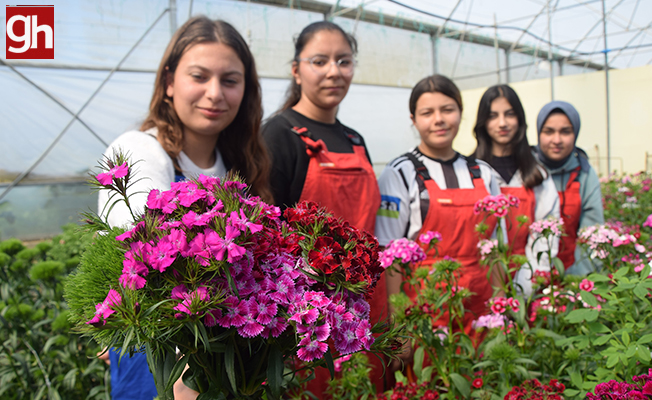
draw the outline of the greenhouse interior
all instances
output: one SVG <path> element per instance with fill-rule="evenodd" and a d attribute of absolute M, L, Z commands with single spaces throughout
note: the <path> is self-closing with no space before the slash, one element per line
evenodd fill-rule
<path fill-rule="evenodd" d="M 652 38 L 649 32 L 652 13 L 648 1 L 604 1 L 577 1 L 523 1 L 518 3 L 509 1 L 344 1 L 280 0 L 276 1 L 207 1 L 55 2 L 55 58 L 51 60 L 7 60 L 4 46 L 0 68 L 3 155 L 0 159 L 0 238 L 38 239 L 58 232 L 62 224 L 77 221 L 80 210 L 95 209 L 95 197 L 84 183 L 109 143 L 122 133 L 139 125 L 146 115 L 157 63 L 173 31 L 192 15 L 201 14 L 229 21 L 245 36 L 257 61 L 266 118 L 279 108 L 288 87 L 294 37 L 310 22 L 326 19 L 334 21 L 356 37 L 359 44 L 358 67 L 349 93 L 337 117 L 365 137 L 377 173 L 395 156 L 396 149 L 406 150 L 417 143 L 417 134 L 412 130 L 406 103 L 412 86 L 423 77 L 436 72 L 452 78 L 464 92 L 465 110 L 461 132 L 456 141 L 461 152 L 472 153 L 475 102 L 487 86 L 506 82 L 518 89 L 530 120 L 528 134 L 531 142 L 537 141 L 533 123 L 537 110 L 550 99 L 570 101 L 584 116 L 583 134 L 578 141 L 602 176 L 610 170 L 634 172 L 648 168 L 649 120 Z"/>
<path fill-rule="evenodd" d="M 652 111 L 652 0 L 52 0 L 53 4 L 24 0 L 29 4 L 3 6 L 0 64 L 0 399 L 151 399 L 143 384 L 126 387 L 133 397 L 118 393 L 131 376 L 116 376 L 116 367 L 137 354 L 158 399 L 274 400 L 293 399 L 435 400 L 440 399 L 652 399 Z M 237 30 L 253 55 L 261 89 L 262 124 L 279 117 L 303 62 L 316 74 L 322 68 L 352 80 L 331 114 L 365 140 L 342 128 L 354 155 L 364 160 L 365 182 L 355 182 L 354 200 L 343 206 L 343 215 L 362 204 L 373 212 L 351 223 L 309 201 L 272 205 L 274 188 L 240 177 L 187 179 L 164 141 L 148 138 L 171 166 L 172 190 L 149 192 L 145 213 L 131 212 L 130 225 L 118 226 L 98 215 L 98 196 L 138 178 L 138 161 L 104 153 L 125 132 L 140 130 L 154 103 L 157 71 L 167 47 L 181 26 L 198 16 L 225 21 Z M 465 157 L 481 150 L 478 129 L 483 96 L 496 85 L 509 85 L 521 100 L 525 121 L 516 123 L 529 164 L 518 164 L 519 191 L 500 190 L 499 178 L 509 182 L 494 164 Z M 438 89 L 421 93 L 451 100 L 459 129 L 447 145 L 456 156 L 446 161 L 421 152 L 426 141 L 421 116 L 410 113 L 412 89 L 429 76 L 449 78 L 461 91 L 461 101 Z M 13 7 L 47 7 L 54 12 L 52 59 L 17 59 L 8 53 Z M 297 58 L 294 44 L 305 27 L 320 21 L 332 22 L 357 41 L 357 53 L 335 59 Z M 544 155 L 541 133 L 545 123 L 562 113 L 575 142 L 564 160 L 578 159 L 558 185 L 555 160 Z M 291 119 L 286 120 L 312 163 L 329 152 Z M 248 166 L 262 164 L 258 178 L 268 172 L 263 145 L 249 152 Z M 180 58 L 211 45 L 236 55 L 234 47 L 209 41 L 187 46 Z M 309 170 L 311 193 L 321 196 L 329 186 Z M 390 179 L 410 201 L 383 192 L 382 179 Z M 170 88 L 178 89 L 176 81 L 166 85 L 167 104 L 175 103 Z M 542 108 L 556 101 L 564 102 L 541 117 Z M 208 151 L 219 160 L 218 138 Z M 222 110 L 202 110 L 214 120 Z M 232 165 L 222 159 L 223 177 Z M 404 178 L 407 163 L 415 181 Z M 387 241 L 391 228 L 400 235 Z M 41 28 L 33 18 L 33 36 Z M 434 180 L 447 183 L 443 191 Z"/>

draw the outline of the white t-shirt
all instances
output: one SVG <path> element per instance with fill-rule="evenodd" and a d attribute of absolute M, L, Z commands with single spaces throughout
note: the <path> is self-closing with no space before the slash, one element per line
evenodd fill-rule
<path fill-rule="evenodd" d="M 414 164 L 403 154 L 389 163 L 379 177 L 379 185 L 381 196 L 381 206 L 376 219 L 376 235 L 381 246 L 387 246 L 391 240 L 403 237 L 415 239 L 422 226 L 422 217 L 420 196 L 428 196 L 427 190 L 420 194 Z M 446 181 L 441 162 L 426 156 L 420 152 L 417 147 L 410 151 L 423 163 L 431 177 L 442 191 L 447 188 Z M 458 183 L 459 189 L 470 189 L 474 187 L 466 159 L 458 153 L 452 164 Z M 492 168 L 485 161 L 477 160 L 480 169 L 481 177 L 489 195 L 500 195 L 500 190 Z"/>
<path fill-rule="evenodd" d="M 135 215 L 142 213 L 150 190 L 157 189 L 162 191 L 171 189 L 171 183 L 175 181 L 175 174 L 173 162 L 156 138 L 157 130 L 153 128 L 145 132 L 137 131 L 130 131 L 123 134 L 110 144 L 103 155 L 111 157 L 114 152 L 120 150 L 129 156 L 134 169 L 135 175 L 130 182 L 135 182 L 128 191 L 130 198 L 131 207 Z M 189 179 L 197 177 L 201 174 L 209 176 L 224 177 L 227 171 L 220 153 L 216 148 L 214 165 L 206 169 L 198 167 L 184 152 L 179 153 L 178 163 L 184 176 Z M 133 222 L 131 215 L 123 202 L 118 202 L 109 213 L 108 221 L 111 227 L 128 225 Z M 107 190 L 100 190 L 98 200 L 98 212 L 101 216 L 105 216 L 111 202 L 109 196 L 115 193 Z"/>

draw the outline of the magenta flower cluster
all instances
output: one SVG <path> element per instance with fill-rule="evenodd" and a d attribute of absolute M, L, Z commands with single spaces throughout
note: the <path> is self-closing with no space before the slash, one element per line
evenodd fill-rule
<path fill-rule="evenodd" d="M 506 196 L 503 193 L 495 196 L 489 195 L 475 203 L 474 209 L 474 213 L 477 214 L 484 211 L 494 215 L 497 217 L 506 217 L 510 207 L 518 208 L 520 204 L 520 199 L 513 195 Z"/>
<path fill-rule="evenodd" d="M 422 247 L 416 242 L 403 237 L 390 242 L 384 251 L 380 252 L 379 257 L 382 268 L 388 268 L 397 260 L 403 264 L 416 263 L 420 262 L 426 259 L 426 254 Z M 429 231 L 420 235 L 419 241 L 424 245 L 429 245 L 434 241 L 441 241 L 441 233 Z"/>
<path fill-rule="evenodd" d="M 491 254 L 496 252 L 498 248 L 498 240 L 494 239 L 483 239 L 478 242 L 477 247 L 480 252 L 481 260 L 486 260 Z"/>
<path fill-rule="evenodd" d="M 105 185 L 103 186 L 108 186 L 112 184 L 115 178 L 123 178 L 128 175 L 129 170 L 126 162 L 122 164 L 113 167 L 106 172 L 98 174 L 96 177 L 100 184 Z"/>
<path fill-rule="evenodd" d="M 616 225 L 596 225 L 587 227 L 580 230 L 578 241 L 589 249 L 593 258 L 605 259 L 611 255 L 615 249 L 629 251 L 631 252 L 620 258 L 621 261 L 630 263 L 636 265 L 636 272 L 640 272 L 643 268 L 645 263 L 641 256 L 645 256 L 645 258 L 650 258 L 648 251 L 643 245 L 637 242 L 638 240 L 637 236 L 628 232 Z"/>
<path fill-rule="evenodd" d="M 492 329 L 497 328 L 501 328 L 505 326 L 505 317 L 501 314 L 497 314 L 494 313 L 490 314 L 481 316 L 476 320 L 472 321 L 472 328 L 476 330 L 483 328 Z"/>
<path fill-rule="evenodd" d="M 489 304 L 491 309 L 494 314 L 503 314 L 510 310 L 514 312 L 518 312 L 520 308 L 520 301 L 514 298 L 495 297 L 489 300 Z"/>
<path fill-rule="evenodd" d="M 137 220 L 133 228 L 116 237 L 125 247 L 122 273 L 117 283 L 123 291 L 145 291 L 154 294 L 167 293 L 170 319 L 178 321 L 199 320 L 208 328 L 231 329 L 243 338 L 264 340 L 284 336 L 296 340 L 297 358 L 307 362 L 320 359 L 329 348 L 329 338 L 340 355 L 369 349 L 374 341 L 369 320 L 369 304 L 364 300 L 365 290 L 359 294 L 313 279 L 315 269 L 302 254 L 301 242 L 306 237 L 293 232 L 292 228 L 280 220 L 280 210 L 244 193 L 245 185 L 240 182 L 201 176 L 197 180 L 173 183 L 169 191 L 152 190 L 149 194 L 145 214 Z M 89 324 L 104 322 L 113 315 L 121 300 L 119 293 L 112 288 L 105 301 L 96 306 L 97 311 Z"/>
<path fill-rule="evenodd" d="M 113 307 L 122 305 L 122 299 L 120 294 L 115 290 L 111 289 L 103 302 L 95 305 L 96 310 L 94 315 L 92 319 L 87 322 L 87 324 L 99 324 L 101 321 L 103 326 L 107 320 L 111 315 L 115 313 Z"/>
<path fill-rule="evenodd" d="M 652 228 L 652 214 L 651 214 L 645 219 L 647 220 L 643 223 L 643 227 L 648 227 Z"/>
<path fill-rule="evenodd" d="M 586 395 L 586 400 L 649 400 L 652 396 L 652 369 L 649 369 L 647 375 L 634 376 L 632 379 L 634 383 L 618 382 L 614 380 L 596 385 L 594 392 Z"/>

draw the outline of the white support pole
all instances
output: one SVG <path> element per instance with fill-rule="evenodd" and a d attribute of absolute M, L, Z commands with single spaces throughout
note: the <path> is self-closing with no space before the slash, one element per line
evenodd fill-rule
<path fill-rule="evenodd" d="M 554 101 L 555 98 L 554 93 L 554 68 L 552 54 L 553 49 L 552 48 L 552 37 L 551 18 L 552 20 L 551 11 L 551 6 L 552 0 L 549 0 L 547 9 L 548 27 L 548 39 L 549 43 L 548 50 L 548 59 L 550 67 L 550 83 L 551 97 L 551 101 Z"/>
<path fill-rule="evenodd" d="M 432 58 L 433 74 L 439 74 L 438 51 L 437 43 L 438 39 L 438 35 L 432 34 L 431 36 L 430 34 L 431 46 L 431 54 Z"/>
<path fill-rule="evenodd" d="M 494 15 L 494 47 L 496 55 L 496 68 L 497 80 L 497 84 L 501 84 L 500 65 L 500 50 L 498 46 L 497 29 L 497 20 L 495 12 Z"/>
<path fill-rule="evenodd" d="M 510 51 L 511 50 L 507 49 L 505 51 L 505 63 L 506 79 L 506 83 L 509 84 L 511 80 L 510 65 Z"/>
<path fill-rule="evenodd" d="M 610 106 L 609 83 L 609 74 L 608 53 L 609 51 L 607 43 L 607 29 L 606 25 L 607 19 L 606 20 L 605 0 L 602 0 L 603 27 L 604 39 L 604 54 L 605 76 L 606 110 L 606 122 L 607 160 L 607 166 L 608 174 L 612 173 L 611 172 L 611 162 L 610 139 Z"/>
<path fill-rule="evenodd" d="M 173 36 L 177 29 L 177 7 L 176 0 L 169 0 L 169 8 L 170 28 L 170 32 L 171 36 Z"/>

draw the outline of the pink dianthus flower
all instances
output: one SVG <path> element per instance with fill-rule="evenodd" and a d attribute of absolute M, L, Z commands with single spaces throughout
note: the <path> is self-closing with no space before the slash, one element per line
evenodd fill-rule
<path fill-rule="evenodd" d="M 115 166 L 108 171 L 107 172 L 98 174 L 96 177 L 100 184 L 107 186 L 112 184 L 114 178 L 122 178 L 126 176 L 129 172 L 128 167 L 126 162 L 121 165 Z"/>

